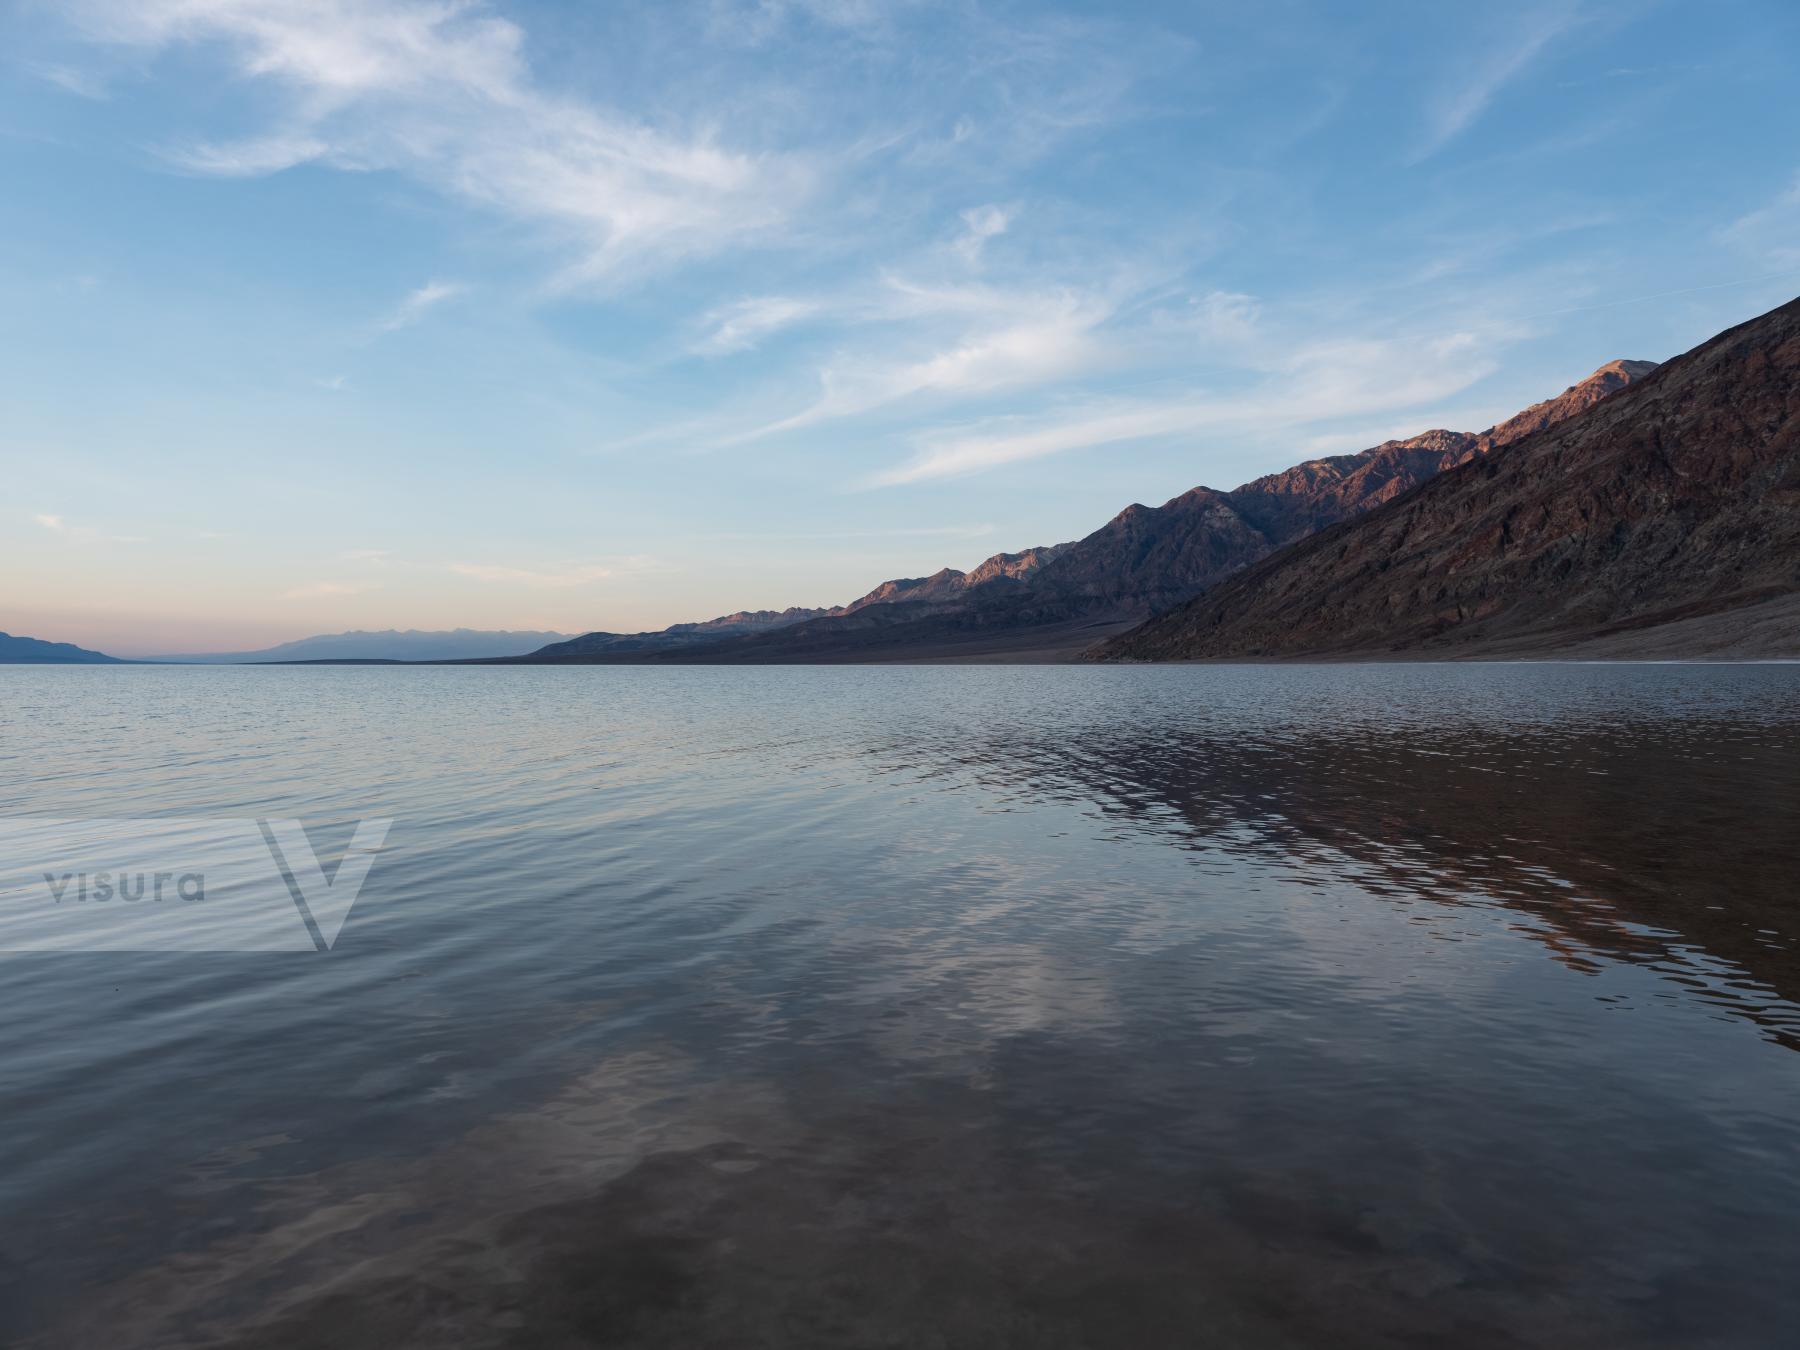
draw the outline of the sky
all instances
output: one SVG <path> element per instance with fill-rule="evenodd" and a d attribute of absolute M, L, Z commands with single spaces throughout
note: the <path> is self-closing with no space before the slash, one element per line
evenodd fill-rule
<path fill-rule="evenodd" d="M 647 629 L 748 608 L 844 603 L 880 581 L 1088 534 L 1119 510 L 1439 426 L 1477 430 L 1619 358 L 1664 359 L 1800 293 L 1800 12 L 1790 0 L 1674 2 L 1021 4 L 798 0 L 596 3 L 406 0 L 0 0 L 0 629 L 127 654 L 240 649 L 346 628 Z"/>

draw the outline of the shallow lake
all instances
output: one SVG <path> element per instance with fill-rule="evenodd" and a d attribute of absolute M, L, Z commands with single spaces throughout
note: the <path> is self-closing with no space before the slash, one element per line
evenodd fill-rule
<path fill-rule="evenodd" d="M 329 951 L 0 954 L 0 1341 L 59 1345 L 1236 1346 L 1780 1346 L 1800 1328 L 1800 667 L 1500 665 L 1323 667 L 319 668 L 0 668 L 0 817 L 299 817 L 325 861 L 371 816 L 395 822 Z"/>

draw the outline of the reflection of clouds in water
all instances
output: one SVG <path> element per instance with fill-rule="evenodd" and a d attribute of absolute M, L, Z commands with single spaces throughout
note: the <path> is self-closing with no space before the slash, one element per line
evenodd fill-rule
<path fill-rule="evenodd" d="M 1242 1001 L 1228 990 L 1202 1020 L 1207 1036 L 1058 1032 L 1032 1021 L 990 1041 L 985 1059 L 945 1060 L 901 1038 L 897 1063 L 878 1028 L 832 1063 L 835 1074 L 734 1073 L 664 1046 L 603 1059 L 537 1108 L 502 1114 L 417 1157 L 381 1158 L 255 1183 L 253 1208 L 236 1229 L 95 1295 L 59 1344 L 306 1346 L 636 1343 L 650 1345 L 1005 1343 L 1096 1345 L 1161 1342 L 1179 1328 L 1232 1326 L 1242 1344 L 1346 1343 L 1333 1327 L 1347 1317 L 1370 1347 L 1423 1338 L 1444 1325 L 1485 1327 L 1495 1343 L 1636 1343 L 1697 1307 L 1726 1341 L 1781 1317 L 1785 1291 L 1735 1264 L 1699 1259 L 1687 1239 L 1694 1224 L 1748 1246 L 1770 1241 L 1787 1214 L 1776 1193 L 1760 1208 L 1718 1192 L 1716 1152 L 1669 1173 L 1639 1172 L 1646 1194 L 1621 1191 L 1620 1158 L 1639 1168 L 1668 1148 L 1662 1132 L 1687 1111 L 1677 1096 L 1630 1133 L 1619 1111 L 1546 1098 L 1521 1110 L 1511 1083 L 1469 1062 L 1453 1031 L 1364 1016 L 1345 1026 L 1289 1020 L 1280 999 Z M 240 1180 L 253 1149 L 203 1169 L 183 1203 L 203 1204 Z M 1548 1152 L 1520 1125 L 1553 1113 L 1567 1131 Z M 941 993 L 966 975 L 926 960 L 919 987 Z M 1008 986 L 1032 955 L 1001 953 Z M 1338 972 L 1346 996 L 1367 973 Z M 1686 1088 L 1704 1101 L 1721 1085 Z"/>
<path fill-rule="evenodd" d="M 890 984 L 891 996 L 868 1034 L 869 1044 L 883 1056 L 936 1072 L 986 1073 L 997 1044 L 1028 1033 L 1099 1036 L 1121 1019 L 1105 975 L 1064 960 L 1043 946 L 1001 942 L 984 943 L 979 951 L 962 950 L 955 942 L 920 932 L 916 942 L 892 955 L 903 976 Z"/>
<path fill-rule="evenodd" d="M 781 942 L 766 952 L 759 943 L 715 967 L 708 982 L 709 1000 L 738 1026 L 797 1039 L 836 1041 L 866 1037 L 880 1054 L 908 1062 L 978 1065 L 1000 1039 L 1032 1030 L 1099 1028 L 1116 1019 L 1105 986 L 1081 951 L 1096 929 L 1096 894 L 1071 889 L 1069 850 L 1025 846 L 1040 823 L 1001 826 L 1005 839 L 951 820 L 930 831 L 902 824 L 836 859 L 828 881 L 806 884 L 819 893 L 805 902 L 790 888 L 786 900 L 806 913 L 830 912 L 829 925 L 808 924 L 799 953 Z M 829 1012 L 808 1020 L 809 990 L 828 991 Z M 770 982 L 770 970 L 799 961 L 808 974 Z"/>
<path fill-rule="evenodd" d="M 1420 715 L 1420 701 L 1361 707 L 1355 718 L 1297 721 L 1292 703 L 1277 702 L 1286 721 L 1233 726 L 1211 705 L 1144 725 L 1020 721 L 951 740 L 933 731 L 883 741 L 878 753 L 903 766 L 952 764 L 1004 803 L 1075 803 L 1122 842 L 1137 838 L 1180 844 L 1207 879 L 1205 903 L 1250 896 L 1273 910 L 1345 883 L 1409 908 L 1409 918 L 1462 942 L 1486 927 L 1459 909 L 1495 907 L 1509 915 L 1508 930 L 1534 940 L 1570 969 L 1591 974 L 1621 960 L 1658 970 L 1708 1004 L 1748 1017 L 1777 1039 L 1800 1044 L 1800 984 L 1786 907 L 1800 818 L 1800 740 L 1782 685 L 1695 686 L 1691 672 L 1651 672 L 1650 698 L 1634 703 L 1591 672 L 1551 671 L 1551 684 L 1588 681 L 1567 704 L 1525 685 L 1510 705 L 1486 694 L 1466 701 L 1423 700 L 1451 715 L 1449 728 Z M 1144 905 L 1137 918 L 1152 945 L 1170 936 Z M 1489 726 L 1469 713 L 1498 706 L 1513 714 Z M 1291 925 L 1286 939 L 1302 945 L 1316 935 Z M 1326 711 L 1338 706 L 1339 690 L 1323 698 Z"/>
<path fill-rule="evenodd" d="M 1748 1023 L 1779 1033 L 1793 1012 L 1788 903 L 1800 768 L 1791 689 L 1754 672 L 1178 671 L 386 672 L 280 672 L 281 685 L 224 677 L 145 684 L 145 758 L 167 760 L 167 809 L 206 810 L 253 771 L 273 810 L 351 820 L 381 781 L 404 825 L 334 961 L 300 976 L 148 967 L 129 1002 L 71 998 L 65 977 L 19 967 L 0 1008 L 40 1032 L 37 1093 L 0 1119 L 0 1141 L 52 1140 L 66 1122 L 134 1116 L 150 1201 L 112 1200 L 73 1128 L 45 1166 L 18 1173 L 39 1215 L 75 1215 L 44 1242 L 93 1256 L 96 1282 L 150 1260 L 94 1300 L 88 1338 L 324 1344 L 342 1327 L 382 1344 L 607 1340 L 690 1345 L 813 1340 L 1014 1342 L 1153 1343 L 1198 1325 L 1247 1328 L 1244 1338 L 1321 1344 L 1349 1325 L 1381 1344 L 1477 1325 L 1518 1342 L 1644 1343 L 1659 1326 L 1773 1326 L 1795 1296 L 1758 1275 L 1795 1212 L 1794 1085 Z M 76 698 L 19 728 L 27 759 L 118 767 Z M 50 772 L 40 789 L 59 811 L 92 809 L 126 777 Z M 287 1136 L 225 1154 L 176 1189 L 167 1177 L 230 1130 Z M 226 724 L 205 756 L 156 738 L 210 716 Z"/>
<path fill-rule="evenodd" d="M 258 1341 L 296 1315 L 348 1293 L 379 1309 L 387 1281 L 469 1280 L 502 1297 L 509 1278 L 496 1229 L 513 1216 L 600 1189 L 657 1153 L 702 1150 L 742 1137 L 791 1137 L 799 1126 L 779 1092 L 767 1083 L 709 1082 L 691 1061 L 661 1052 L 640 1052 L 601 1062 L 535 1109 L 503 1114 L 419 1156 L 376 1158 L 253 1182 L 251 1204 L 229 1237 L 208 1233 L 198 1248 L 143 1270 L 91 1298 L 78 1316 L 57 1329 L 55 1343 L 155 1345 Z M 222 1191 L 240 1189 L 246 1167 L 290 1155 L 297 1141 L 279 1136 L 198 1163 L 177 1206 L 202 1206 Z M 257 1285 L 280 1271 L 280 1293 L 272 1298 Z M 477 1344 L 486 1328 L 471 1325 L 458 1332 Z"/>
<path fill-rule="evenodd" d="M 1485 1327 L 1495 1343 L 1631 1343 L 1701 1307 L 1726 1342 L 1780 1319 L 1786 1293 L 1737 1263 L 1705 1260 L 1689 1242 L 1695 1225 L 1753 1249 L 1787 1222 L 1780 1180 L 1763 1206 L 1718 1191 L 1717 1151 L 1666 1172 L 1653 1168 L 1693 1100 L 1720 1097 L 1730 1080 L 1669 1085 L 1657 1111 L 1623 1132 L 1634 1102 L 1584 1105 L 1581 1092 L 1517 1101 L 1520 1067 L 1540 1058 L 1546 1079 L 1568 1066 L 1528 1039 L 1495 1042 L 1496 1064 L 1474 1064 L 1449 1017 L 1433 1024 L 1371 1012 L 1341 1023 L 1246 989 L 1210 990 L 1203 1016 L 1137 1027 L 1129 988 L 1114 986 L 1128 1025 L 1096 1036 L 1027 1019 L 965 1062 L 872 1029 L 831 1063 L 834 1073 L 735 1072 L 663 1046 L 603 1059 L 537 1108 L 500 1115 L 418 1157 L 377 1159 L 256 1183 L 254 1209 L 238 1229 L 95 1296 L 65 1343 L 454 1346 L 625 1342 L 652 1345 L 1003 1343 L 1010 1328 L 1031 1344 L 1157 1343 L 1179 1327 L 1231 1325 L 1245 1344 L 1345 1343 L 1333 1324 L 1348 1317 L 1370 1347 L 1423 1338 L 1444 1325 Z M 919 990 L 1022 988 L 1034 953 L 1000 953 L 1001 982 L 923 961 Z M 235 1184 L 243 1153 L 198 1176 L 193 1200 Z M 1360 997 L 1370 972 L 1337 970 L 1329 1004 Z M 1562 1129 L 1549 1149 L 1524 1126 L 1554 1119 Z M 1617 1050 L 1591 1046 L 1593 1068 Z"/>

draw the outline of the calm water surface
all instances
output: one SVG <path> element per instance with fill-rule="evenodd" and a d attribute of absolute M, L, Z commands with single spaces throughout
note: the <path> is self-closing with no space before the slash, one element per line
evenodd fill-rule
<path fill-rule="evenodd" d="M 397 821 L 333 952 L 294 954 L 0 956 L 0 1343 L 58 1345 L 459 1346 L 1793 1346 L 1800 1338 L 1800 667 L 1463 666 L 1294 668 L 430 669 L 0 669 L 0 816 L 300 816 L 326 855 L 367 815 Z"/>

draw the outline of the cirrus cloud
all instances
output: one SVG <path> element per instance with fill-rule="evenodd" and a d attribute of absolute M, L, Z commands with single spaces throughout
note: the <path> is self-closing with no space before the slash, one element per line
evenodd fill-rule
<path fill-rule="evenodd" d="M 236 176 L 268 174 L 313 161 L 341 169 L 397 171 L 452 196 L 550 232 L 575 254 L 564 282 L 616 282 L 625 270 L 713 252 L 773 230 L 813 191 L 814 169 L 799 156 L 733 150 L 704 130 L 660 129 L 538 83 L 524 57 L 524 32 L 514 23 L 468 4 L 391 0 L 91 0 L 77 11 L 90 35 L 104 41 L 153 51 L 201 45 L 224 51 L 237 74 L 280 91 L 284 109 L 278 126 L 243 139 L 184 144 L 169 149 L 169 160 L 189 172 Z"/>
<path fill-rule="evenodd" d="M 1189 391 L 1163 399 L 1109 400 L 1049 417 L 999 419 L 950 433 L 928 434 L 912 459 L 875 475 L 872 486 L 897 486 L 960 476 L 1067 451 L 1206 432 L 1282 429 L 1373 413 L 1399 414 L 1460 392 L 1497 369 L 1490 346 L 1472 332 L 1455 332 L 1436 337 L 1324 342 L 1308 345 L 1266 369 L 1247 391 L 1216 394 Z"/>
<path fill-rule="evenodd" d="M 317 581 L 292 587 L 283 593 L 286 599 L 313 599 L 346 597 L 364 593 L 378 588 L 371 585 L 330 581 Z"/>
<path fill-rule="evenodd" d="M 445 565 L 451 573 L 482 582 L 554 589 L 578 587 L 609 580 L 633 572 L 644 570 L 648 561 L 634 558 L 608 563 L 569 563 L 540 567 L 454 562 Z"/>
<path fill-rule="evenodd" d="M 418 322 L 430 310 L 445 301 L 461 294 L 464 288 L 456 283 L 431 281 L 409 293 L 379 325 L 381 332 L 394 332 Z"/>

